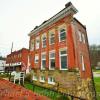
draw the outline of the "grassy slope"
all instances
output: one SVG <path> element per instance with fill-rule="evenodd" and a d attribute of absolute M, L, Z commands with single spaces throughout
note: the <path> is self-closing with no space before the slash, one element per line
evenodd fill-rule
<path fill-rule="evenodd" d="M 95 77 L 94 80 L 96 89 L 97 95 L 97 99 L 100 100 L 100 77 Z"/>

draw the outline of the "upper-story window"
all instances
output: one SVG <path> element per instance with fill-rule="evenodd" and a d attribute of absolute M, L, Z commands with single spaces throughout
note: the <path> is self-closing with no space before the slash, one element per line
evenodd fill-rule
<path fill-rule="evenodd" d="M 38 63 L 39 61 L 39 55 L 37 53 L 35 56 L 35 63 Z"/>
<path fill-rule="evenodd" d="M 55 35 L 52 31 L 52 33 L 49 33 L 49 44 L 51 45 L 55 43 Z"/>
<path fill-rule="evenodd" d="M 82 33 L 79 31 L 78 30 L 79 41 L 82 42 Z"/>
<path fill-rule="evenodd" d="M 81 61 L 82 71 L 85 71 L 85 67 L 84 58 L 82 54 L 80 55 Z"/>
<path fill-rule="evenodd" d="M 59 40 L 60 42 L 65 40 L 66 38 L 66 30 L 63 28 L 61 28 L 59 34 Z"/>
<path fill-rule="evenodd" d="M 85 37 L 84 33 L 83 33 L 80 31 L 78 31 L 79 41 L 85 43 Z"/>
<path fill-rule="evenodd" d="M 49 68 L 52 69 L 50 70 L 55 69 L 55 51 L 51 51 L 49 54 Z"/>
<path fill-rule="evenodd" d="M 82 36 L 83 43 L 85 43 L 85 35 L 83 33 Z"/>
<path fill-rule="evenodd" d="M 34 39 L 31 40 L 30 50 L 33 51 L 34 49 Z"/>
<path fill-rule="evenodd" d="M 45 48 L 46 46 L 46 34 L 43 34 L 42 37 L 42 47 Z"/>
<path fill-rule="evenodd" d="M 46 67 L 46 53 L 42 53 L 41 56 L 41 69 L 45 69 Z"/>
<path fill-rule="evenodd" d="M 68 66 L 68 59 L 67 50 L 66 49 L 62 49 L 61 51 L 60 49 L 60 69 L 62 70 L 66 70 Z"/>
<path fill-rule="evenodd" d="M 38 37 L 36 37 L 36 49 L 39 49 L 40 43 L 40 38 Z"/>

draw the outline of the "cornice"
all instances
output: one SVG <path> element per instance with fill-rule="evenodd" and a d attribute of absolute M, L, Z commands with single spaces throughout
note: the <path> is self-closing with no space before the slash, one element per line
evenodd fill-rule
<path fill-rule="evenodd" d="M 77 9 L 72 5 L 70 6 L 66 8 L 66 7 L 58 13 L 49 19 L 44 23 L 39 26 L 37 26 L 39 27 L 31 31 L 28 35 L 31 36 L 34 34 L 38 33 L 38 32 L 47 27 L 51 25 L 61 19 L 70 14 L 74 14 L 73 15 L 77 13 Z"/>

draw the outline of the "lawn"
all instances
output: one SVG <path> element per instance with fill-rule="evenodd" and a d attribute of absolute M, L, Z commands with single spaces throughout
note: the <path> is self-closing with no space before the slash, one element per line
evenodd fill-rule
<path fill-rule="evenodd" d="M 95 77 L 94 79 L 96 90 L 97 96 L 97 100 L 100 100 L 100 77 Z"/>
<path fill-rule="evenodd" d="M 52 99 L 50 100 L 69 100 L 67 96 L 61 94 L 47 89 L 42 87 L 36 86 L 35 85 L 33 89 L 33 85 L 29 83 L 26 82 L 25 84 L 25 88 L 29 89 L 41 95 L 47 96 L 48 97 Z"/>

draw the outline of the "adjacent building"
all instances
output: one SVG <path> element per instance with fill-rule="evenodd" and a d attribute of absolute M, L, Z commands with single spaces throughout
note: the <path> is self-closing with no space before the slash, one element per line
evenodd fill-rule
<path fill-rule="evenodd" d="M 18 67 L 23 71 L 26 71 L 28 67 L 28 58 L 29 50 L 25 48 L 23 48 L 17 51 L 12 52 L 11 54 L 7 55 L 6 62 L 5 72 L 6 71 L 15 71 L 17 66 Z"/>
<path fill-rule="evenodd" d="M 34 72 L 33 77 L 34 84 L 38 85 L 42 87 L 50 88 L 60 92 L 72 95 L 72 96 L 81 97 L 81 99 L 91 100 L 95 100 L 95 89 L 94 89 L 92 73 L 91 69 L 89 53 L 88 39 L 87 36 L 86 26 L 84 25 L 75 18 L 74 19 L 74 15 L 77 13 L 77 9 L 73 6 L 71 2 L 70 2 L 66 4 L 64 9 L 63 9 L 55 15 L 49 19 L 43 22 L 40 26 L 36 26 L 29 34 L 30 39 L 29 43 L 30 55 L 29 53 L 30 59 L 30 66 L 33 71 Z"/>
<path fill-rule="evenodd" d="M 5 59 L 0 59 L 0 72 L 4 72 L 5 71 L 5 67 L 6 63 Z"/>

